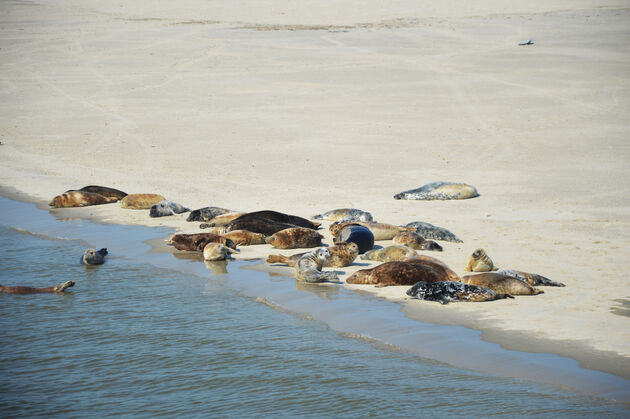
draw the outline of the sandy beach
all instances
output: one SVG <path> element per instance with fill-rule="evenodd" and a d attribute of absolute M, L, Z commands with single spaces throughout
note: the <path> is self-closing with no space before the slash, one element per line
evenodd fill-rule
<path fill-rule="evenodd" d="M 269 209 L 307 217 L 336 208 L 353 207 L 369 211 L 377 221 L 395 224 L 423 221 L 452 230 L 464 243 L 441 242 L 445 250 L 436 256 L 461 275 L 473 250 L 483 247 L 499 267 L 534 272 L 566 284 L 565 288 L 544 288 L 545 294 L 480 304 L 439 304 L 405 299 L 405 287 L 359 287 L 401 303 L 410 318 L 477 328 L 488 338 L 512 349 L 568 354 L 588 366 L 630 378 L 630 287 L 624 275 L 630 244 L 630 147 L 627 142 L 630 132 L 630 10 L 626 1 L 519 2 L 511 1 L 450 2 L 448 7 L 436 3 L 403 1 L 389 3 L 348 1 L 341 8 L 331 2 L 204 2 L 191 0 L 183 2 L 0 2 L 0 184 L 44 204 L 66 190 L 94 184 L 117 188 L 129 193 L 158 193 L 191 209 L 218 205 L 242 212 Z M 121 224 L 167 226 L 183 232 L 201 231 L 183 215 L 151 219 L 146 211 L 125 210 L 114 204 L 76 209 L 55 210 Z M 392 195 L 437 180 L 474 184 L 481 196 L 461 201 L 397 201 Z M 266 245 L 241 248 L 240 258 L 262 258 L 277 251 Z M 278 267 L 269 270 L 290 275 L 291 269 Z M 344 278 L 362 266 L 344 268 Z M 534 45 L 518 46 L 529 38 Z M 326 243 L 333 243 L 326 229 Z"/>

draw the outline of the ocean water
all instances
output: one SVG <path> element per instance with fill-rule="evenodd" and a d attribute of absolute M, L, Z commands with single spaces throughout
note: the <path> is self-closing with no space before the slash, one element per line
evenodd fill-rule
<path fill-rule="evenodd" d="M 357 417 L 376 416 L 401 417 L 465 416 L 574 417 L 628 417 L 628 407 L 601 398 L 589 397 L 526 381 L 450 366 L 395 347 L 335 331 L 327 323 L 262 304 L 248 285 L 246 293 L 242 287 L 254 277 L 261 288 L 268 284 L 284 287 L 294 282 L 245 269 L 246 262 L 230 262 L 227 274 L 215 275 L 216 267 L 206 268 L 202 261 L 174 259 L 171 254 L 151 253 L 141 239 L 156 239 L 167 232 L 137 227 L 107 226 L 77 219 L 57 220 L 46 212 L 0 197 L 0 211 L 23 209 L 21 219 L 0 214 L 0 285 L 51 286 L 70 279 L 77 283 L 64 294 L 13 295 L 0 293 L 0 417 L 56 416 L 60 417 L 155 416 L 284 417 Z M 99 243 L 119 243 L 101 267 L 84 267 L 78 260 L 87 246 L 100 247 Z M 331 296 L 311 291 L 308 297 L 326 300 Z"/>

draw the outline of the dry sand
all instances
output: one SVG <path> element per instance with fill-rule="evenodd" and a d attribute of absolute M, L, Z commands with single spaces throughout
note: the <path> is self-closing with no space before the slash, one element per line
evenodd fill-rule
<path fill-rule="evenodd" d="M 630 240 L 630 124 L 630 10 L 626 1 L 490 1 L 416 2 L 347 1 L 341 9 L 335 2 L 283 1 L 86 2 L 60 1 L 50 2 L 9 1 L 0 3 L 0 186 L 9 186 L 42 201 L 68 189 L 94 184 L 116 187 L 130 193 L 153 192 L 192 208 L 214 205 L 245 211 L 272 209 L 308 217 L 338 207 L 357 207 L 371 212 L 378 221 L 399 224 L 420 220 L 450 229 L 465 241 L 461 244 L 446 243 L 439 257 L 462 275 L 469 253 L 483 246 L 498 266 L 539 273 L 568 285 L 564 288 L 544 288 L 545 294 L 487 303 L 442 305 L 408 300 L 403 307 L 410 317 L 479 328 L 509 348 L 526 349 L 535 342 L 556 342 L 555 353 L 577 346 L 612 358 L 618 372 L 627 377 L 630 352 L 630 287 L 625 276 Z M 464 201 L 395 201 L 393 194 L 437 180 L 460 181 L 475 185 L 482 196 Z M 124 210 L 115 205 L 64 210 L 73 215 L 93 215 L 112 222 L 170 226 L 183 231 L 197 231 L 197 223 L 185 223 L 185 215 L 150 220 L 147 211 Z M 267 245 L 243 248 L 242 258 L 266 256 L 272 250 Z M 374 290 L 389 298 L 404 298 L 404 286 Z M 516 45 L 531 38 L 534 46 Z"/>

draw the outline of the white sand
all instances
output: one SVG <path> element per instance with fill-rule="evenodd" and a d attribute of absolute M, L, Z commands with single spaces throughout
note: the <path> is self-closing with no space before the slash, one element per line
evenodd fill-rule
<path fill-rule="evenodd" d="M 119 188 L 129 193 L 153 192 L 193 208 L 214 205 L 245 211 L 271 209 L 308 217 L 338 207 L 355 207 L 370 211 L 378 221 L 399 224 L 420 220 L 450 229 L 465 241 L 461 244 L 443 243 L 445 251 L 438 256 L 461 274 L 471 251 L 483 246 L 499 267 L 535 272 L 567 284 L 566 288 L 544 288 L 545 294 L 487 303 L 442 305 L 409 300 L 407 309 L 431 310 L 433 317 L 456 315 L 463 324 L 475 318 L 476 327 L 524 332 L 537 339 L 550 339 L 630 357 L 629 284 L 625 276 L 630 240 L 630 70 L 630 12 L 625 1 L 490 1 L 416 2 L 347 1 L 341 9 L 336 2 L 284 1 L 89 2 L 60 0 L 51 3 L 7 2 L 0 3 L 0 183 L 46 201 L 67 189 L 96 184 Z M 464 201 L 395 201 L 393 194 L 437 180 L 460 181 L 475 185 L 482 196 Z M 122 210 L 116 205 L 64 210 L 95 215 L 115 222 L 173 226 L 186 231 L 197 231 L 197 223 L 185 223 L 186 215 L 150 220 L 147 211 Z M 267 245 L 244 249 L 240 257 L 266 256 L 272 250 Z M 376 290 L 392 298 L 403 298 L 406 286 Z M 516 44 L 530 38 L 536 43 L 522 48 Z"/>

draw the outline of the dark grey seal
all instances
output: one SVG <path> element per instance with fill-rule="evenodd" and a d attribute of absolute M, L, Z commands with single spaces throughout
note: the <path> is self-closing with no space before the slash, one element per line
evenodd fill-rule
<path fill-rule="evenodd" d="M 85 251 L 81 259 L 81 263 L 87 265 L 100 265 L 104 263 L 104 258 L 108 253 L 106 248 L 102 248 L 97 251 L 94 249 L 89 249 Z"/>
<path fill-rule="evenodd" d="M 416 228 L 416 232 L 426 239 L 440 240 L 445 241 L 460 243 L 464 242 L 451 232 L 451 231 L 441 227 L 435 226 L 429 223 L 418 221 L 407 223 L 405 227 L 412 227 Z"/>
<path fill-rule="evenodd" d="M 209 221 L 216 216 L 228 213 L 233 211 L 223 208 L 210 206 L 191 211 L 186 221 L 190 222 L 199 221 Z"/>
<path fill-rule="evenodd" d="M 366 227 L 358 225 L 349 225 L 341 229 L 338 236 L 335 240 L 335 243 L 355 243 L 359 248 L 359 254 L 362 254 L 372 249 L 374 245 L 374 234 Z"/>

